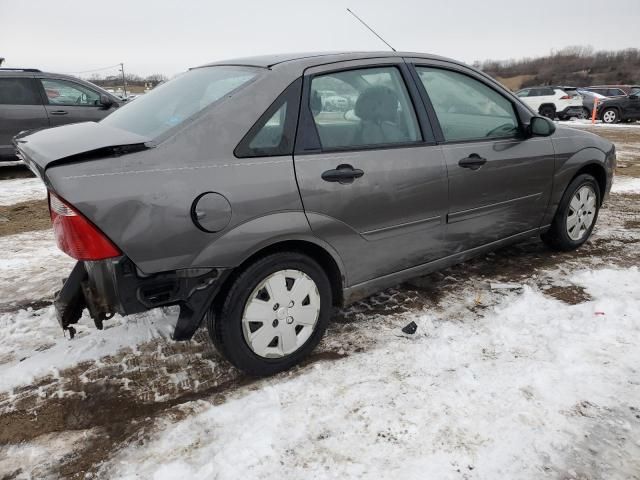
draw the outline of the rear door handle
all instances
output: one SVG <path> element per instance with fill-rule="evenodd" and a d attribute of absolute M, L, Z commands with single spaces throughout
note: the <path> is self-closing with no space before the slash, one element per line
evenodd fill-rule
<path fill-rule="evenodd" d="M 363 170 L 359 169 L 354 169 L 353 166 L 346 164 L 341 164 L 336 167 L 336 169 L 328 170 L 322 173 L 322 179 L 328 182 L 337 182 L 341 184 L 348 184 L 353 183 L 354 179 L 362 177 L 364 174 Z"/>
<path fill-rule="evenodd" d="M 67 115 L 68 113 L 68 111 L 62 110 L 53 110 L 49 112 L 52 115 Z"/>
<path fill-rule="evenodd" d="M 460 167 L 465 168 L 469 168 L 473 170 L 477 170 L 478 169 L 487 162 L 487 159 L 482 157 L 475 153 L 471 153 L 468 157 L 461 159 L 458 163 Z"/>

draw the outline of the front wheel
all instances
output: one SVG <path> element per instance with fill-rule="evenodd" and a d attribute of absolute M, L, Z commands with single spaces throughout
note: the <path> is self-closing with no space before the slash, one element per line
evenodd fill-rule
<path fill-rule="evenodd" d="M 563 251 L 571 251 L 581 246 L 589 238 L 595 225 L 600 205 L 601 193 L 597 182 L 594 177 L 588 174 L 582 174 L 575 178 L 567 188 L 562 198 L 550 229 L 541 236 L 543 241 L 553 249 Z"/>
<path fill-rule="evenodd" d="M 548 118 L 552 120 L 554 119 L 556 115 L 556 111 L 554 107 L 550 105 L 546 105 L 541 107 L 540 106 L 539 113 L 540 115 Z"/>
<path fill-rule="evenodd" d="M 332 306 L 332 289 L 326 273 L 314 260 L 303 254 L 295 252 L 281 252 L 264 257 L 247 267 L 235 278 L 219 310 L 209 312 L 207 320 L 208 331 L 214 344 L 229 361 L 238 368 L 253 376 L 267 376 L 287 369 L 298 363 L 315 348 L 327 327 Z"/>

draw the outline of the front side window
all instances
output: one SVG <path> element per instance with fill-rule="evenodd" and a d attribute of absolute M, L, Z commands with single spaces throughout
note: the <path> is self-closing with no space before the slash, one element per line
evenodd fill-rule
<path fill-rule="evenodd" d="M 11 77 L 9 78 L 0 78 L 0 105 L 41 105 L 42 102 L 34 86 L 33 80 L 28 78 L 17 78 Z"/>
<path fill-rule="evenodd" d="M 80 106 L 100 106 L 100 96 L 97 92 L 79 84 L 65 80 L 51 79 L 41 79 L 41 80 L 49 105 Z"/>
<path fill-rule="evenodd" d="M 458 141 L 508 137 L 515 136 L 518 131 L 519 125 L 512 103 L 496 91 L 479 81 L 461 73 L 441 69 L 422 67 L 417 67 L 419 77 L 432 103 L 446 141 Z"/>
<path fill-rule="evenodd" d="M 101 121 L 107 125 L 154 139 L 172 128 L 181 124 L 186 120 L 207 107 L 224 96 L 246 84 L 256 76 L 261 69 L 252 67 L 218 66 L 193 69 L 161 85 L 130 103 L 126 104 Z"/>
<path fill-rule="evenodd" d="M 516 95 L 519 97 L 528 97 L 530 93 L 530 90 L 526 89 L 524 90 L 518 91 Z"/>
<path fill-rule="evenodd" d="M 398 69 L 394 67 L 378 67 L 335 72 L 316 76 L 312 79 L 309 105 L 321 145 L 323 149 L 355 148 L 360 147 L 382 145 L 405 144 L 420 141 L 421 137 L 415 113 L 404 82 Z"/>

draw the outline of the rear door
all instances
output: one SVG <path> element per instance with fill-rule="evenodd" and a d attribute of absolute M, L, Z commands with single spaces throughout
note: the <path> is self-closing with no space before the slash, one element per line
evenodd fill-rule
<path fill-rule="evenodd" d="M 415 74 L 428 110 L 436 127 L 436 139 L 441 142 L 449 176 L 449 211 L 447 217 L 447 236 L 450 253 L 459 252 L 528 231 L 534 232 L 540 225 L 550 195 L 554 165 L 554 153 L 550 138 L 527 138 L 523 136 L 516 102 L 499 86 L 465 67 L 434 61 L 427 63 L 416 63 Z"/>
<path fill-rule="evenodd" d="M 47 115 L 33 77 L 25 74 L 25 76 L 8 76 L 0 78 L 0 156 L 14 156 L 14 148 L 11 142 L 13 137 L 21 131 L 41 128 L 49 126 Z"/>
<path fill-rule="evenodd" d="M 305 72 L 301 110 L 295 153 L 295 171 L 305 211 L 314 234 L 328 243 L 339 253 L 347 269 L 348 284 L 352 285 L 436 259 L 443 255 L 444 220 L 447 208 L 447 177 L 441 149 L 435 144 L 432 131 L 423 109 L 413 106 L 420 103 L 419 94 L 402 59 L 387 58 L 342 62 L 310 69 Z"/>
<path fill-rule="evenodd" d="M 101 105 L 99 92 L 79 83 L 65 79 L 51 78 L 38 78 L 46 102 L 45 107 L 52 126 L 89 121 L 99 121 L 111 112 L 114 108 L 106 108 Z"/>

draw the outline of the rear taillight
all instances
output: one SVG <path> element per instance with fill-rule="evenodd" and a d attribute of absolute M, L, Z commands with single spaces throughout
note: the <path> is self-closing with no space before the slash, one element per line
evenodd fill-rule
<path fill-rule="evenodd" d="M 572 97 L 569 95 L 565 95 L 559 98 L 562 100 L 570 100 Z"/>
<path fill-rule="evenodd" d="M 79 212 L 53 193 L 49 193 L 49 208 L 56 241 L 59 248 L 70 256 L 78 260 L 98 260 L 115 257 L 121 255 L 120 250 L 96 227 Z"/>

